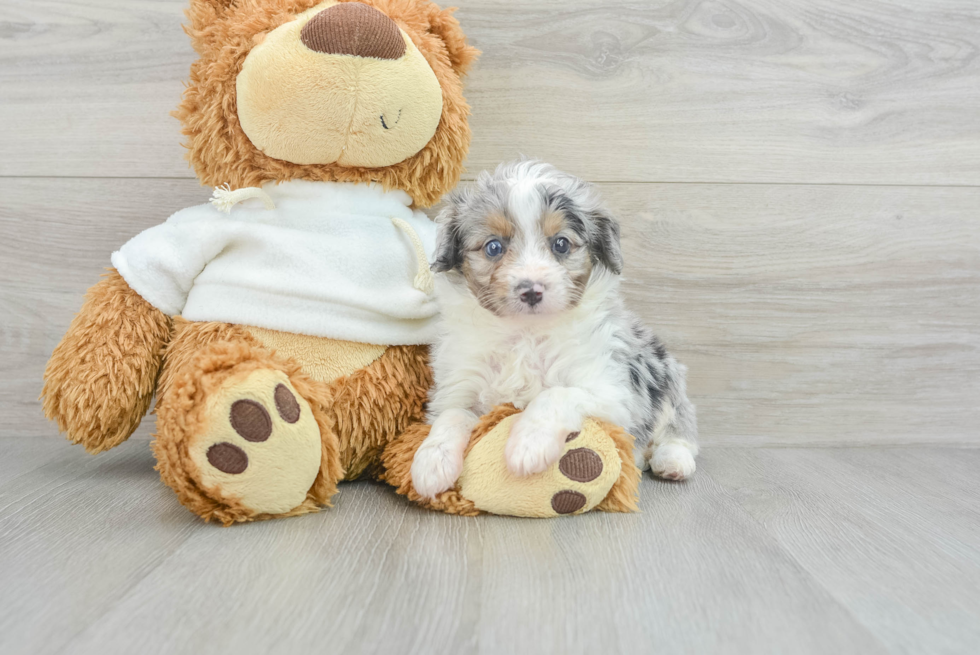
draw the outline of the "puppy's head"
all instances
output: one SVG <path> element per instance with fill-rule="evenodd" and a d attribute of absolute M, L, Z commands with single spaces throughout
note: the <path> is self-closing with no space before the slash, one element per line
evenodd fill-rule
<path fill-rule="evenodd" d="M 453 193 L 437 219 L 441 229 L 433 271 L 449 273 L 454 282 L 466 285 L 483 307 L 500 316 L 556 314 L 577 305 L 589 284 L 597 275 L 621 273 L 622 265 L 618 224 L 603 207 L 594 189 L 583 181 L 542 162 L 525 160 L 499 166 L 494 173 L 482 173 L 473 187 Z"/>

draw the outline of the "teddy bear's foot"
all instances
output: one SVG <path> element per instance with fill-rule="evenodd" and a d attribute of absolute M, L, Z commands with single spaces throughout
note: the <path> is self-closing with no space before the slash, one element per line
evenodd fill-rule
<path fill-rule="evenodd" d="M 542 473 L 521 477 L 512 474 L 505 463 L 504 452 L 511 427 L 519 412 L 511 406 L 502 406 L 483 417 L 475 429 L 464 460 L 462 473 L 455 487 L 431 500 L 423 498 L 412 488 L 410 476 L 411 458 L 430 426 L 412 426 L 385 455 L 386 472 L 384 478 L 398 487 L 398 491 L 425 506 L 451 513 L 472 515 L 482 513 L 526 517 L 552 517 L 586 512 L 593 509 L 618 512 L 636 511 L 640 472 L 634 462 L 632 437 L 620 428 L 594 419 L 587 419 L 581 431 L 568 434 L 560 460 Z"/>
<path fill-rule="evenodd" d="M 163 480 L 176 490 L 182 503 L 206 519 L 220 519 L 224 524 L 314 511 L 336 490 L 321 472 L 326 457 L 322 432 L 329 429 L 296 387 L 308 384 L 285 364 L 276 364 L 267 353 L 244 344 L 217 344 L 195 359 L 188 373 L 171 388 L 158 409 L 158 436 L 154 446 Z"/>
<path fill-rule="evenodd" d="M 302 504 L 318 473 L 320 464 L 320 443 L 319 430 L 308 402 L 297 395 L 283 372 L 265 369 L 252 372 L 247 377 L 220 390 L 210 401 L 205 416 L 207 429 L 188 446 L 189 457 L 198 470 L 198 480 L 203 488 L 214 494 L 233 497 L 246 508 L 258 514 L 282 514 Z"/>
<path fill-rule="evenodd" d="M 509 471 L 503 453 L 516 415 L 511 415 L 501 421 L 473 445 L 464 459 L 463 470 L 457 485 L 460 495 L 470 500 L 477 509 L 494 514 L 531 517 L 549 517 L 587 512 L 602 503 L 622 475 L 624 465 L 614 441 L 599 422 L 586 419 L 581 431 L 568 434 L 559 462 L 541 473 L 520 477 Z M 631 459 L 625 464 L 635 467 Z"/>

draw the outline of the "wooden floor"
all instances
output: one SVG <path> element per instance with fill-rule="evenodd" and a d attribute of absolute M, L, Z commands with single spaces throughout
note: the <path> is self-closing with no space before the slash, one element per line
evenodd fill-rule
<path fill-rule="evenodd" d="M 178 123 L 169 117 L 194 56 L 180 25 L 187 0 L 0 0 L 0 569 L 0 653 L 294 653 L 309 650 L 343 653 L 979 653 L 980 649 L 980 4 L 975 0 L 535 0 L 460 0 L 459 19 L 483 54 L 467 83 L 474 136 L 466 177 L 520 153 L 541 157 L 597 183 L 623 224 L 628 300 L 688 366 L 705 448 L 697 475 L 686 484 L 643 481 L 642 514 L 539 521 L 441 516 L 408 506 L 386 488 L 358 483 L 344 488 L 335 507 L 318 515 L 224 530 L 201 523 L 180 507 L 152 470 L 148 424 L 118 450 L 92 458 L 58 437 L 37 403 L 44 363 L 115 247 L 173 212 L 208 198 L 183 160 Z"/>
<path fill-rule="evenodd" d="M 96 459 L 51 438 L 10 438 L 4 443 L 0 489 L 0 652 L 7 653 L 614 653 L 975 653 L 980 640 L 980 448 L 922 447 L 707 449 L 695 478 L 679 485 L 644 478 L 641 515 L 592 514 L 569 519 L 525 520 L 496 517 L 462 519 L 417 509 L 377 484 L 355 483 L 343 486 L 335 508 L 316 515 L 225 529 L 200 524 L 159 482 L 146 441 L 133 441 Z"/>

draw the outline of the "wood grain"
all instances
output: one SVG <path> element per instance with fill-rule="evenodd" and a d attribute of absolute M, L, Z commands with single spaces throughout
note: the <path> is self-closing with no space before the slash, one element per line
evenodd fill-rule
<path fill-rule="evenodd" d="M 769 536 L 737 509 L 727 495 L 710 477 L 713 464 L 724 453 L 720 450 L 702 461 L 702 472 L 683 485 L 672 485 L 644 476 L 641 495 L 642 514 L 637 516 L 591 515 L 581 522 L 533 522 L 491 518 L 486 521 L 483 567 L 488 573 L 483 593 L 480 643 L 491 653 L 519 652 L 530 644 L 547 644 L 549 652 L 610 653 L 682 652 L 687 653 L 742 652 L 883 652 L 862 626 L 858 626 L 775 545 Z"/>
<path fill-rule="evenodd" d="M 739 1 L 661 0 L 639 3 L 599 3 L 586 0 L 483 0 L 463 3 L 458 14 L 471 39 L 485 54 L 468 80 L 474 138 L 469 167 L 475 172 L 521 153 L 541 157 L 596 181 L 660 181 L 930 184 L 980 185 L 980 8 L 970 0 L 843 2 L 836 0 Z M 0 151 L 17 154 L 0 160 L 0 175 L 191 177 L 181 150 L 178 124 L 168 113 L 177 103 L 193 54 L 180 25 L 185 0 L 0 1 L 0 37 L 8 46 L 0 50 L 0 124 L 16 127 L 0 131 Z"/>
<path fill-rule="evenodd" d="M 925 653 L 965 653 L 980 647 L 980 508 L 976 472 L 980 462 L 980 450 L 957 450 L 893 449 L 733 451 L 724 453 L 730 460 L 711 474 L 779 543 L 822 586 L 892 652 Z"/>
<path fill-rule="evenodd" d="M 718 447 L 706 451 L 695 479 L 679 485 L 643 478 L 641 515 L 592 514 L 572 519 L 521 520 L 498 517 L 459 518 L 411 507 L 383 486 L 366 483 L 343 484 L 336 507 L 316 515 L 225 529 L 202 523 L 183 510 L 156 477 L 147 445 L 131 443 L 94 458 L 66 444 L 52 453 L 49 440 L 11 439 L 2 443 L 23 474 L 0 482 L 0 644 L 4 653 L 277 653 L 323 650 L 350 653 L 723 653 L 972 653 L 980 643 L 980 517 L 975 473 L 980 450 L 930 447 L 899 448 L 749 449 Z"/>
<path fill-rule="evenodd" d="M 521 153 L 546 159 L 599 185 L 623 223 L 627 300 L 687 364 L 705 447 L 693 480 L 675 485 L 643 478 L 641 515 L 595 515 L 559 520 L 465 519 L 421 511 L 378 484 L 345 484 L 333 509 L 310 516 L 225 529 L 204 524 L 181 507 L 153 470 L 148 419 L 130 442 L 94 458 L 56 436 L 37 403 L 44 363 L 113 251 L 134 234 L 207 197 L 183 161 L 178 122 L 170 116 L 194 56 L 180 26 L 185 0 L 0 0 L 0 329 L 0 652 L 7 653 L 401 653 L 963 653 L 980 653 L 980 448 L 980 51 L 980 8 L 974 0 L 654 0 L 638 2 L 471 0 L 457 14 L 483 56 L 468 81 L 474 136 L 467 177 Z"/>
<path fill-rule="evenodd" d="M 980 273 L 980 189 L 762 185 L 604 184 L 599 187 L 623 223 L 627 302 L 660 333 L 690 371 L 690 391 L 699 408 L 702 439 L 706 444 L 963 443 L 980 441 Z M 44 421 L 37 403 L 44 363 L 79 306 L 85 289 L 97 279 L 111 252 L 129 238 L 182 207 L 204 201 L 208 193 L 191 180 L 135 180 L 61 179 L 0 179 L 0 193 L 6 200 L 0 211 L 0 330 L 5 356 L 0 363 L 0 398 L 8 421 L 0 434 L 53 434 L 54 427 Z"/>
<path fill-rule="evenodd" d="M 690 369 L 690 385 L 698 405 L 702 436 L 707 442 L 750 443 L 824 443 L 977 442 L 980 433 L 980 303 L 980 189 L 930 189 L 879 187 L 724 185 L 602 185 L 612 207 L 623 219 L 628 302 L 664 337 Z"/>
<path fill-rule="evenodd" d="M 10 154 L 0 166 L 0 176 L 193 176 L 183 159 L 179 122 L 168 114 L 178 103 L 194 54 L 181 27 L 185 0 L 102 0 L 22 2 L 18 0 L 0 0 L 0 37 L 6 45 L 0 51 L 0 85 L 4 90 L 0 110 L 0 121 L 8 127 L 0 138 L 0 151 Z"/>
<path fill-rule="evenodd" d="M 0 480 L 0 601 L 0 653 L 55 653 L 115 604 L 122 595 L 176 549 L 197 525 L 195 518 L 178 505 L 173 494 L 159 480 L 146 442 L 128 443 L 105 456 L 93 457 L 61 440 L 49 461 L 39 467 L 23 466 L 24 473 Z M 0 439 L 4 458 L 26 458 L 31 451 L 20 438 Z M 40 452 L 49 453 L 51 438 L 29 440 Z"/>

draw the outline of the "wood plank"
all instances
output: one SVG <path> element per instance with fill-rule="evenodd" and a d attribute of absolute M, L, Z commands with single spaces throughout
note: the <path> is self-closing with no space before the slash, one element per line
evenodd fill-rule
<path fill-rule="evenodd" d="M 0 460 L 0 481 L 7 481 L 29 473 L 37 468 L 62 457 L 65 450 L 65 441 L 52 436 L 42 437 L 21 437 L 4 435 Z"/>
<path fill-rule="evenodd" d="M 36 459 L 51 456 L 46 440 L 5 439 L 0 446 L 23 474 L 0 481 L 0 648 L 5 652 L 55 653 L 300 652 L 328 645 L 337 652 L 472 653 L 646 653 L 652 648 L 673 652 L 784 653 L 973 652 L 980 641 L 980 526 L 975 479 L 980 449 L 935 448 L 749 449 L 718 447 L 705 451 L 698 474 L 687 483 L 674 484 L 643 477 L 640 515 L 589 515 L 555 520 L 451 517 L 414 508 L 381 484 L 343 484 L 335 507 L 316 515 L 225 529 L 202 523 L 180 507 L 155 474 L 147 445 L 131 443 L 94 458 L 68 446 L 37 468 Z M 10 448 L 12 442 L 42 444 L 40 449 Z"/>
<path fill-rule="evenodd" d="M 146 443 L 131 443 L 96 458 L 62 441 L 56 455 L 46 464 L 31 471 L 25 462 L 23 475 L 0 481 L 0 602 L 0 651 L 7 653 L 56 653 L 114 605 L 127 591 L 177 549 L 199 522 L 178 504 L 173 494 L 163 486 L 153 468 L 153 458 Z M 0 445 L 5 457 L 27 457 L 30 451 L 10 446 L 19 439 L 2 439 Z"/>
<path fill-rule="evenodd" d="M 622 653 L 678 652 L 691 653 L 775 653 L 882 652 L 880 645 L 852 624 L 851 617 L 826 601 L 825 592 L 767 539 L 760 539 L 757 526 L 732 507 L 732 500 L 712 479 L 712 469 L 725 453 L 720 448 L 691 480 L 679 485 L 656 480 L 645 473 L 641 496 L 642 514 L 628 517 L 596 514 L 574 522 L 539 522 L 487 519 L 501 528 L 485 530 L 484 568 L 487 573 L 483 595 L 480 641 L 492 653 L 520 652 L 525 643 L 551 652 Z"/>
<path fill-rule="evenodd" d="M 0 53 L 0 86 L 4 88 L 0 111 L 1 124 L 18 128 L 2 130 L 0 149 L 12 155 L 0 168 L 0 175 L 157 176 L 193 176 L 183 157 L 179 122 L 168 114 L 177 104 L 194 54 L 182 29 L 184 0 L 121 0 L 21 2 L 17 0 L 1 0 L 0 5 L 0 27 L 6 45 Z"/>
<path fill-rule="evenodd" d="M 623 219 L 627 298 L 631 306 L 656 328 L 688 366 L 703 437 L 708 443 L 829 443 L 974 442 L 980 438 L 980 293 L 980 190 L 873 187 L 677 185 L 603 185 L 608 201 Z"/>
<path fill-rule="evenodd" d="M 664 185 L 612 184 L 600 186 L 612 208 L 622 218 L 627 266 L 625 292 L 630 305 L 656 328 L 690 370 L 690 390 L 699 407 L 702 436 L 706 444 L 959 443 L 980 442 L 980 304 L 980 223 L 976 219 L 979 189 L 747 185 Z M 53 434 L 37 404 L 44 364 L 80 304 L 82 292 L 97 279 L 112 250 L 133 235 L 181 207 L 204 201 L 208 192 L 188 180 L 0 179 L 5 204 L 0 209 L 0 341 L 6 356 L 0 361 L 0 396 L 7 422 L 0 434 Z"/>
<path fill-rule="evenodd" d="M 973 653 L 980 647 L 980 520 L 976 471 L 980 463 L 980 450 L 932 449 L 860 449 L 797 449 L 725 451 L 707 461 L 712 476 L 822 585 L 892 652 Z"/>
<path fill-rule="evenodd" d="M 350 653 L 596 653 L 647 653 L 653 643 L 678 652 L 757 652 L 768 653 L 883 652 L 878 644 L 805 575 L 707 477 L 677 488 L 647 479 L 644 490 L 652 510 L 637 516 L 597 515 L 553 522 L 486 517 L 473 520 L 430 513 L 404 504 L 386 489 L 359 483 L 343 487 L 337 508 L 317 516 L 226 531 L 202 528 L 67 648 L 67 653 L 110 651 L 158 653 L 196 651 L 249 653 L 308 651 L 329 643 L 331 651 Z"/>
<path fill-rule="evenodd" d="M 226 529 L 202 525 L 167 563 L 159 567 L 112 609 L 80 635 L 65 652 L 83 653 L 100 651 L 155 653 L 206 652 L 252 653 L 328 651 L 350 653 L 473 653 L 474 584 L 479 584 L 479 558 L 481 529 L 477 523 L 414 508 L 380 485 L 356 483 L 343 485 L 334 508 L 317 515 Z"/>
<path fill-rule="evenodd" d="M 836 0 L 747 1 L 736 4 L 681 0 L 609 5 L 579 0 L 548 0 L 535 3 L 485 0 L 464 3 L 458 14 L 472 40 L 485 54 L 468 80 L 474 138 L 469 167 L 473 172 L 522 153 L 547 159 L 596 181 L 792 182 L 980 185 L 980 57 L 980 12 L 970 0 L 843 2 Z M 180 26 L 184 0 L 1 1 L 0 22 L 8 46 L 0 54 L 0 123 L 18 127 L 0 132 L 0 150 L 18 155 L 0 161 L 0 175 L 188 177 L 176 121 L 168 115 L 178 101 L 193 54 Z"/>

